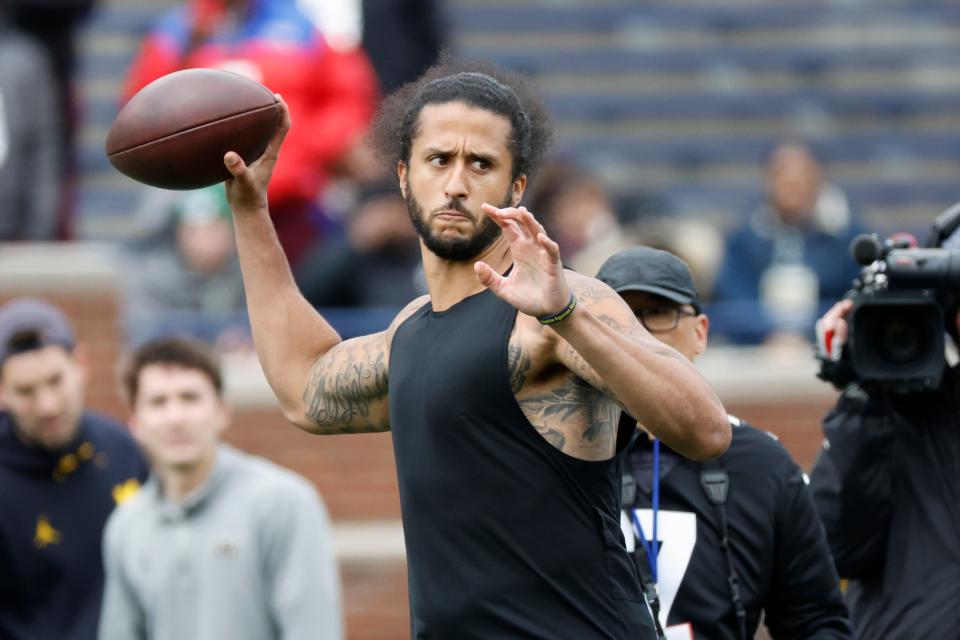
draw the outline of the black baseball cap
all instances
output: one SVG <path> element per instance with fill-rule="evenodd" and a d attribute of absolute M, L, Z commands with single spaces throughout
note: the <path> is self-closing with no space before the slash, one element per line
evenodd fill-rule
<path fill-rule="evenodd" d="M 56 307 L 42 300 L 33 298 L 18 298 L 0 306 L 0 365 L 9 357 L 16 354 L 55 345 L 61 346 L 71 351 L 75 345 L 75 337 L 72 327 L 64 314 Z"/>
<path fill-rule="evenodd" d="M 701 312 L 699 295 L 688 265 L 681 259 L 667 251 L 641 246 L 618 252 L 604 262 L 596 277 L 619 293 L 631 291 L 642 291 L 658 295 L 677 303 L 691 305 L 697 313 Z"/>

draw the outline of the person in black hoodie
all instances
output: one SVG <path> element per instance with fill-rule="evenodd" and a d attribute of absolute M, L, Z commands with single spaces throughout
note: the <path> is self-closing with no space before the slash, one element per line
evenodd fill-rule
<path fill-rule="evenodd" d="M 95 639 L 104 583 L 101 554 L 102 528 L 115 505 L 134 494 L 147 474 L 147 464 L 126 428 L 110 419 L 84 410 L 87 369 L 83 348 L 76 345 L 73 330 L 63 313 L 48 303 L 23 297 L 0 307 L 0 512 L 0 636 L 5 640 L 91 640 Z"/>
<path fill-rule="evenodd" d="M 690 461 L 640 430 L 635 436 L 625 459 L 622 528 L 654 610 L 658 612 L 666 639 L 748 640 L 754 637 L 762 616 L 774 640 L 851 639 L 852 631 L 825 536 L 803 472 L 776 438 L 730 415 L 732 439 L 729 449 L 717 459 L 702 462 Z M 709 325 L 690 271 L 682 260 L 667 252 L 646 247 L 636 247 L 615 254 L 604 263 L 596 277 L 619 293 L 646 327 L 656 337 L 692 361 L 706 349 Z M 621 421 L 637 422 L 624 413 Z"/>

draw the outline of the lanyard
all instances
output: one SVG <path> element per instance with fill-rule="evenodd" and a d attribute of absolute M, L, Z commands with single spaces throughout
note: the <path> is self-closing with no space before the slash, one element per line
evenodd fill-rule
<path fill-rule="evenodd" d="M 629 509 L 633 525 L 636 531 L 636 536 L 642 545 L 644 550 L 654 583 L 658 583 L 658 555 L 659 551 L 658 530 L 659 495 L 660 473 L 660 439 L 653 439 L 653 468 L 652 491 L 652 536 L 649 543 L 635 509 Z"/>

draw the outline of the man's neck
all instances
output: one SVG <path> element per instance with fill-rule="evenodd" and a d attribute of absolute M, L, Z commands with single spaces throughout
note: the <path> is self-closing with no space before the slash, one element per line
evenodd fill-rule
<path fill-rule="evenodd" d="M 214 449 L 211 453 L 196 464 L 191 466 L 173 467 L 157 467 L 157 473 L 164 498 L 171 502 L 178 503 L 182 502 L 184 498 L 203 484 L 212 474 L 218 451 Z"/>
<path fill-rule="evenodd" d="M 475 258 L 467 261 L 452 261 L 443 259 L 435 255 L 421 242 L 421 250 L 424 272 L 431 299 L 432 307 L 435 311 L 444 311 L 471 295 L 482 292 L 485 288 L 479 281 L 474 270 L 474 263 L 481 260 L 487 263 L 496 271 L 501 274 L 513 263 L 508 241 L 501 235 L 491 245 Z"/>

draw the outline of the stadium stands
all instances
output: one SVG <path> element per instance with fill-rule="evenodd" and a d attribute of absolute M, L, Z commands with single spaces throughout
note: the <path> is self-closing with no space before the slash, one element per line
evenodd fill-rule
<path fill-rule="evenodd" d="M 577 155 L 617 184 L 639 186 L 664 193 L 681 215 L 704 216 L 726 227 L 760 191 L 759 171 L 766 151 L 782 136 L 804 137 L 822 157 L 832 178 L 848 191 L 868 222 L 883 230 L 925 227 L 928 220 L 960 197 L 955 178 L 960 174 L 960 77 L 955 68 L 960 56 L 960 7 L 945 1 L 909 1 L 879 6 L 866 0 L 791 2 L 740 0 L 725 3 L 618 0 L 525 0 L 515 1 L 455 0 L 448 4 L 456 49 L 466 56 L 484 58 L 531 73 L 544 90 L 560 127 L 559 150 Z M 112 171 L 102 153 L 102 140 L 115 112 L 118 83 L 146 26 L 173 3 L 169 0 L 106 0 L 85 32 L 81 82 L 86 126 L 82 146 L 83 188 L 80 232 L 95 238 L 124 237 L 127 212 L 133 201 L 133 184 Z"/>

